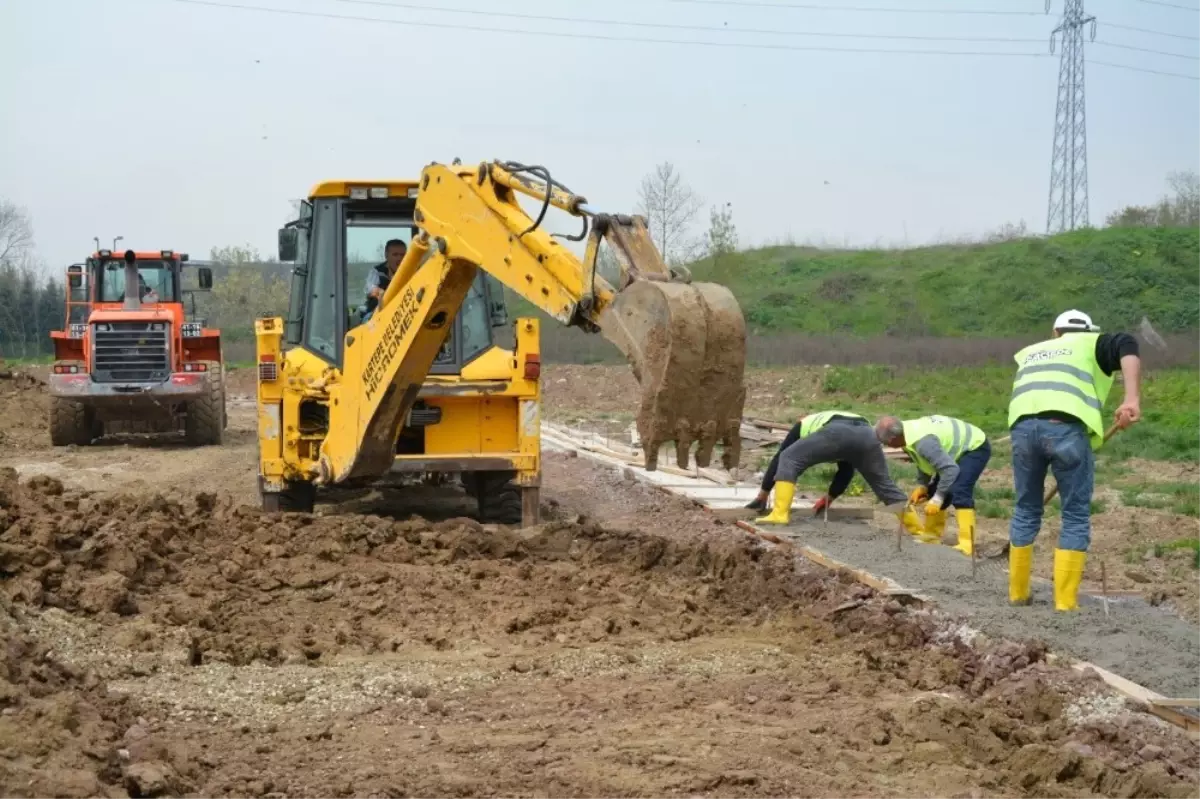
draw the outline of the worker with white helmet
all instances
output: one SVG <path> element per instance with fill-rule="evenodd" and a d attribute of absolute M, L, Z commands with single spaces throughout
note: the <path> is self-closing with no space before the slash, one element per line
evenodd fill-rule
<path fill-rule="evenodd" d="M 1054 322 L 1052 338 L 1024 348 L 1014 356 L 1018 367 L 1009 404 L 1016 503 L 1010 525 L 1010 602 L 1017 605 L 1030 604 L 1033 544 L 1040 530 L 1043 513 L 1043 495 L 1047 470 L 1054 474 L 1062 504 L 1062 527 L 1054 558 L 1054 598 L 1056 611 L 1076 610 L 1077 597 L 1090 541 L 1090 507 L 1094 482 L 1094 451 L 1103 444 L 1105 429 L 1102 410 L 1118 369 L 1124 380 L 1124 399 L 1114 414 L 1117 427 L 1126 427 L 1140 420 L 1140 361 L 1137 340 L 1127 333 L 1102 334 L 1088 315 L 1075 309 L 1060 314 Z"/>

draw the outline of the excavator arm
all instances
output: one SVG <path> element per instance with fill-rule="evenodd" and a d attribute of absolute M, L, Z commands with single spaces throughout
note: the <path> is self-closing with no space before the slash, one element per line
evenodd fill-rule
<path fill-rule="evenodd" d="M 637 424 L 648 468 L 655 468 L 660 445 L 674 440 L 678 465 L 687 467 L 692 443 L 697 442 L 696 463 L 707 466 L 717 440 L 723 442 L 723 461 L 728 468 L 738 463 L 746 331 L 740 309 L 728 289 L 713 284 L 691 283 L 686 271 L 667 268 L 639 217 L 598 214 L 540 167 L 493 162 L 474 166 L 431 164 L 422 171 L 414 216 L 417 233 L 371 320 L 346 333 L 343 366 L 323 388 L 329 396 L 329 433 L 322 444 L 315 482 L 324 483 L 386 473 L 393 457 L 396 438 L 478 269 L 484 270 L 559 322 L 604 335 L 626 355 L 642 388 Z M 581 219 L 582 233 L 569 239 L 587 242 L 582 260 L 542 226 L 550 206 Z M 619 265 L 614 284 L 597 272 L 600 242 L 607 241 Z M 542 204 L 536 219 L 528 215 L 517 200 L 523 194 Z"/>

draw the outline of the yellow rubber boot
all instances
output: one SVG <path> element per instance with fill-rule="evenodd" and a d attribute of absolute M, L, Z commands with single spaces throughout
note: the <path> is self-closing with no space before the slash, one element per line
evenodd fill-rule
<path fill-rule="evenodd" d="M 787 525 L 790 521 L 790 511 L 796 488 L 795 483 L 784 481 L 777 481 L 773 488 L 773 503 L 771 513 L 764 517 L 757 518 L 755 523 Z"/>
<path fill-rule="evenodd" d="M 973 546 L 972 542 L 975 526 L 975 509 L 956 509 L 956 518 L 958 529 L 958 544 L 954 548 L 968 556 L 972 555 Z"/>
<path fill-rule="evenodd" d="M 1086 560 L 1086 552 L 1056 549 L 1054 553 L 1054 594 L 1056 611 L 1072 611 L 1078 608 L 1077 599 Z"/>
<path fill-rule="evenodd" d="M 925 509 L 924 518 L 924 535 L 921 536 L 921 541 L 925 543 L 940 543 L 944 532 L 946 517 L 946 513 L 941 509 L 933 509 L 927 504 Z"/>
<path fill-rule="evenodd" d="M 919 516 L 911 506 L 906 506 L 905 510 L 900 514 L 900 520 L 905 530 L 915 537 L 920 541 L 927 543 L 925 531 Z"/>
<path fill-rule="evenodd" d="M 1009 551 L 1009 596 L 1010 604 L 1017 605 L 1029 605 L 1031 601 L 1031 577 L 1033 550 L 1033 544 L 1022 547 L 1011 545 Z"/>

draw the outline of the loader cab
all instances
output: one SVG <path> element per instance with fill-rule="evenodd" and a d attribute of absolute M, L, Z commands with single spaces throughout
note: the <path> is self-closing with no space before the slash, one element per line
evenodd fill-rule
<path fill-rule="evenodd" d="M 414 220 L 416 184 L 390 184 L 386 186 L 358 187 L 338 183 L 319 185 L 310 200 L 301 203 L 299 218 L 279 231 L 279 259 L 295 263 L 284 340 L 287 345 L 300 346 L 334 366 L 342 367 L 345 335 L 361 323 L 369 276 L 383 260 L 387 242 L 398 239 L 409 245 L 417 231 Z M 508 322 L 501 283 L 481 270 L 477 275 L 430 370 L 430 375 L 457 375 L 467 365 L 498 344 L 498 333 Z"/>

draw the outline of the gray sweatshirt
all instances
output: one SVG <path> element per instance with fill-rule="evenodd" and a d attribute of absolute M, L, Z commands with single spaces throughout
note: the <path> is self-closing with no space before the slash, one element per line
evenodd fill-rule
<path fill-rule="evenodd" d="M 933 435 L 927 435 L 918 441 L 912 448 L 935 468 L 938 478 L 938 485 L 936 496 L 940 497 L 943 505 L 948 494 L 960 471 L 957 464 L 941 446 L 937 438 Z M 932 480 L 932 476 L 919 471 L 919 481 L 927 487 Z"/>

